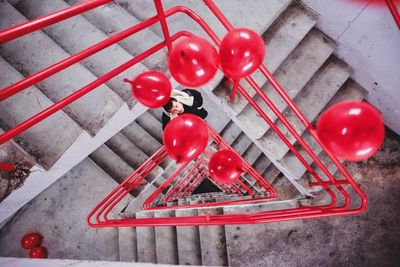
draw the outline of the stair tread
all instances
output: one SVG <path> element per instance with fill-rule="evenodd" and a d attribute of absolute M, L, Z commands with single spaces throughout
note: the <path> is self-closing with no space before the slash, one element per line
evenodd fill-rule
<path fill-rule="evenodd" d="M 155 227 L 136 227 L 137 243 L 137 248 L 138 262 L 142 262 L 157 263 L 156 246 Z M 136 212 L 136 218 L 153 218 L 154 216 L 152 212 Z"/>
<path fill-rule="evenodd" d="M 160 264 L 178 264 L 178 255 L 177 240 L 176 227 L 172 226 L 160 226 L 155 228 L 156 237 L 156 241 L 157 263 Z M 155 218 L 174 217 L 174 211 L 168 210 L 164 211 L 159 211 L 155 212 Z"/>
<path fill-rule="evenodd" d="M 117 134 L 110 138 L 105 144 L 124 161 L 133 168 L 136 169 L 144 163 L 149 157 L 127 138 L 121 133 L 117 133 Z M 162 173 L 162 167 L 156 166 L 152 172 L 145 179 L 150 182 L 152 180 L 158 175 Z"/>
<path fill-rule="evenodd" d="M 101 30 L 107 35 L 110 36 L 127 29 L 141 22 L 137 18 L 119 6 L 114 3 L 110 3 L 84 13 L 83 16 Z M 157 44 L 163 41 L 162 39 L 149 29 L 144 29 L 125 39 L 118 44 L 131 54 L 135 56 L 143 52 Z M 166 50 L 164 49 L 145 60 L 142 63 L 150 69 L 162 70 L 166 70 Z M 80 0 L 66 0 L 66 2 L 72 5 L 80 2 Z"/>
<path fill-rule="evenodd" d="M 120 227 L 118 228 L 119 244 L 119 261 L 128 262 L 137 262 L 137 243 L 136 228 L 132 227 Z"/>
<path fill-rule="evenodd" d="M 71 118 L 62 111 L 60 111 L 20 134 L 15 140 L 19 143 L 21 147 L 35 158 L 37 162 L 49 169 L 63 154 L 82 132 L 82 130 Z M 5 100 L 0 102 L 0 119 L 4 128 L 9 129 L 37 114 L 54 103 L 50 100 L 40 91 L 33 86 Z M 21 74 L 10 65 L 0 56 L 0 71 L 2 75 L 0 82 L 0 87 L 3 88 L 23 78 Z"/>
<path fill-rule="evenodd" d="M 45 28 L 42 30 L 71 55 L 79 52 L 95 44 L 107 39 L 107 36 L 82 16 L 78 15 L 64 21 Z M 82 65 L 99 77 L 105 74 L 115 68 L 130 60 L 132 56 L 117 44 L 109 47 L 97 53 L 82 61 Z M 28 0 L 21 0 L 16 6 L 20 12 L 28 18 L 31 19 L 50 13 L 54 10 L 60 10 L 70 6 L 61 0 L 42 0 L 36 1 Z M 133 108 L 137 101 L 132 96 L 128 84 L 122 81 L 125 77 L 131 79 L 140 73 L 147 70 L 145 66 L 139 63 L 123 72 L 105 83 Z"/>
<path fill-rule="evenodd" d="M 201 248 L 200 243 L 199 228 L 196 226 L 176 226 L 177 233 L 178 247 L 179 265 L 202 265 Z M 196 209 L 189 209 L 187 210 L 176 210 L 176 217 L 193 216 L 197 215 Z"/>
<path fill-rule="evenodd" d="M 216 226 L 199 226 L 199 231 L 201 248 L 202 264 L 208 266 L 227 266 L 228 264 L 226 251 L 225 228 L 221 225 Z M 198 209 L 198 215 L 217 214 L 221 214 L 223 213 L 221 208 L 214 209 Z"/>
<path fill-rule="evenodd" d="M 296 96 L 310 80 L 331 54 L 334 48 L 332 41 L 328 40 L 325 36 L 318 31 L 312 30 L 292 53 L 288 57 L 275 74 L 275 77 L 291 98 L 295 98 Z M 239 119 L 259 137 L 263 136 L 270 127 L 259 114 L 254 109 L 250 104 L 238 115 Z M 287 104 L 279 95 L 272 86 L 268 84 L 262 88 L 266 95 L 281 112 L 286 109 Z M 263 109 L 266 114 L 272 121 L 276 121 L 276 116 L 264 102 L 258 94 L 254 98 L 255 102 Z"/>
<path fill-rule="evenodd" d="M 323 68 L 313 79 L 298 95 L 294 100 L 295 104 L 302 112 L 308 121 L 313 121 L 314 119 L 326 105 L 329 101 L 344 83 L 351 74 L 350 69 L 345 65 L 331 61 L 326 64 Z M 272 129 L 269 129 L 267 133 L 262 138 L 260 142 L 270 150 L 275 155 L 280 159 L 284 156 L 289 149 L 288 148 L 275 133 Z M 305 126 L 300 122 L 291 110 L 288 109 L 282 113 L 296 131 L 300 134 L 305 130 Z M 280 121 L 275 124 L 289 140 L 292 144 L 296 141 Z"/>
<path fill-rule="evenodd" d="M 145 130 L 159 142 L 162 143 L 162 133 L 163 135 L 162 128 L 162 124 L 148 112 L 145 112 L 135 120 L 136 123 Z"/>
<path fill-rule="evenodd" d="M 92 153 L 89 156 L 95 163 L 107 173 L 115 180 L 119 183 L 122 183 L 125 178 L 135 170 L 130 166 L 123 160 L 114 152 L 110 148 L 103 144 Z"/>
<path fill-rule="evenodd" d="M 353 100 L 362 100 L 365 95 L 365 91 L 357 84 L 351 81 L 347 81 L 343 86 L 330 101 L 326 107 L 326 108 L 338 102 L 352 99 Z M 303 176 L 307 169 L 301 164 L 299 162 L 296 156 L 292 152 L 288 152 L 282 160 L 282 164 L 283 164 L 293 173 L 295 177 L 299 178 Z M 312 136 L 307 132 L 302 135 L 303 140 L 305 138 L 306 143 L 311 145 L 312 150 L 318 155 L 323 149 L 317 144 Z M 305 152 L 302 147 L 297 147 L 300 152 L 304 157 L 308 163 L 312 162 L 311 158 Z M 271 167 L 268 174 L 270 177 L 274 177 L 278 175 L 279 171 L 272 167 Z M 324 177 L 321 173 L 320 169 L 318 168 L 315 170 Z M 318 122 L 318 117 L 314 120 Z"/>
<path fill-rule="evenodd" d="M 0 48 L 0 54 L 12 65 L 20 72 L 25 75 L 33 74 L 51 65 L 68 57 L 70 55 L 40 30 L 31 34 L 2 45 Z M 115 92 L 105 85 L 101 85 L 94 90 L 62 109 L 83 128 L 94 136 L 107 122 L 121 106 L 123 102 Z M 44 80 L 36 85 L 46 96 L 54 102 L 58 101 L 75 91 L 85 86 L 95 80 L 96 76 L 80 64 L 76 64 Z M 22 15 L 13 7 L 6 2 L 1 2 L 0 5 L 0 28 L 6 28 L 13 25 L 26 22 L 26 18 Z"/>
<path fill-rule="evenodd" d="M 298 6 L 294 5 L 288 8 L 263 35 L 263 38 L 266 45 L 266 55 L 264 59 L 264 63 L 270 72 L 274 73 L 282 63 L 301 41 L 304 37 L 311 29 L 315 25 L 316 21 L 315 15 L 307 12 Z M 230 103 L 227 96 L 230 94 L 230 90 L 228 90 L 221 84 L 212 92 L 224 99 L 226 104 L 233 109 L 236 113 L 240 113 L 246 106 L 249 102 L 240 94 L 237 95 L 234 102 Z M 251 76 L 258 85 L 262 86 L 267 81 L 258 69 Z M 244 80 L 240 83 L 252 98 L 255 94 L 255 90 Z"/>
<path fill-rule="evenodd" d="M 272 0 L 267 3 L 262 0 L 253 1 L 255 5 L 249 5 L 245 2 L 241 1 L 228 2 L 219 0 L 214 2 L 235 27 L 245 27 L 250 28 L 259 33 L 263 33 L 280 12 L 285 9 L 290 2 L 289 0 Z M 165 10 L 178 5 L 187 6 L 201 16 L 208 24 L 213 25 L 213 31 L 221 38 L 226 34 L 226 30 L 216 18 L 202 2 L 198 1 L 192 1 L 189 5 L 186 1 L 178 0 L 173 1 L 167 1 L 163 4 Z M 200 36 L 207 37 L 205 33 L 197 23 L 184 14 L 178 13 L 168 19 L 169 29 L 170 32 L 177 32 L 183 29 Z M 137 17 L 142 20 L 146 19 L 157 14 L 154 6 L 149 7 L 149 3 L 145 0 L 137 0 L 133 1 L 118 1 Z M 156 25 L 151 28 L 159 37 L 163 36 L 160 27 Z M 244 12 L 253 14 L 251 16 L 243 16 Z M 236 5 L 233 10 L 232 5 Z"/>

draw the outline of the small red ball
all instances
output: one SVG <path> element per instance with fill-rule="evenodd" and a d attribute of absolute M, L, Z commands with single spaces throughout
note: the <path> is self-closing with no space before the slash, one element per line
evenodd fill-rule
<path fill-rule="evenodd" d="M 43 247 L 35 247 L 31 249 L 29 256 L 31 258 L 47 258 L 47 252 L 45 248 Z"/>
<path fill-rule="evenodd" d="M 43 236 L 38 233 L 28 233 L 30 234 L 26 234 L 21 240 L 21 246 L 25 249 L 31 249 L 35 247 L 40 246 L 43 240 Z"/>

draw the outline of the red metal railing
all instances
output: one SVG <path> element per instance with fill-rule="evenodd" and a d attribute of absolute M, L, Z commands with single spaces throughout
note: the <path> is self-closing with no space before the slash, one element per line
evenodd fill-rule
<path fill-rule="evenodd" d="M 395 4 L 392 0 L 385 0 L 386 3 L 399 29 L 400 29 L 400 16 Z"/>
<path fill-rule="evenodd" d="M 263 64 L 259 69 L 263 75 L 298 118 L 304 125 L 306 129 L 340 171 L 344 178 L 340 179 L 335 178 L 294 128 L 250 76 L 244 78 L 294 137 L 304 150 L 328 178 L 328 182 L 321 178 L 302 155 L 245 90 L 239 85 L 237 89 L 275 132 L 310 173 L 315 180 L 310 183 L 311 187 L 318 186 L 323 188 L 331 198 L 330 204 L 318 206 L 301 206 L 296 208 L 273 211 L 256 212 L 243 214 L 194 216 L 175 218 L 117 219 L 108 217 L 110 212 L 130 191 L 139 186 L 140 182 L 160 163 L 168 156 L 162 146 L 153 156 L 129 176 L 102 201 L 95 208 L 88 216 L 87 221 L 90 226 L 95 227 L 174 225 L 201 225 L 259 223 L 331 216 L 359 213 L 365 209 L 367 201 L 365 195 L 340 163 L 320 141 L 314 129 L 278 82 L 271 74 Z M 179 12 L 185 14 L 195 21 L 210 37 L 218 47 L 221 42 L 219 38 L 202 18 L 187 7 L 179 6 L 164 11 L 160 0 L 155 0 L 157 15 L 138 24 L 53 65 L 22 80 L 0 91 L 0 101 L 7 98 L 104 49 L 158 22 L 161 24 L 165 40 L 140 54 L 106 74 L 22 123 L 0 135 L 0 144 L 7 141 L 68 105 L 112 78 L 163 48 L 170 47 L 174 41 L 182 36 L 192 36 L 190 32 L 181 31 L 170 36 L 166 19 Z M 101 1 L 91 0 L 14 27 L 0 31 L 0 42 L 14 39 L 90 9 L 110 1 Z M 202 0 L 229 32 L 234 28 L 211 0 Z M 350 207 L 352 196 L 344 189 L 344 185 L 350 186 L 360 200 L 358 207 Z M 176 172 L 166 180 L 170 181 L 156 190 L 160 192 L 186 168 L 189 163 L 185 163 L 180 166 Z M 237 186 L 223 186 L 227 192 L 240 192 Z M 210 136 L 223 143 L 223 139 L 211 131 Z M 254 177 L 260 176 L 251 168 L 246 171 Z M 261 178 L 257 182 L 273 189 L 266 181 Z"/>

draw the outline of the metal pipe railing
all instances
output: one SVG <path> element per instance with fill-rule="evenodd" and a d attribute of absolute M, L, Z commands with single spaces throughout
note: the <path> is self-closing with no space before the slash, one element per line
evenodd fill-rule
<path fill-rule="evenodd" d="M 0 31 L 0 44 L 7 42 L 25 35 L 41 29 L 74 16 L 78 15 L 85 12 L 110 2 L 113 0 L 87 0 L 74 5 L 52 13 L 47 15 L 42 16 L 37 18 L 15 26 Z"/>

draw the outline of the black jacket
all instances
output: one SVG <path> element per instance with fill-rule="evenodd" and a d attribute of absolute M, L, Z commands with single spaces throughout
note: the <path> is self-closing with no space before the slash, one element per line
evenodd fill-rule
<path fill-rule="evenodd" d="M 182 104 L 184 109 L 183 113 L 187 113 L 196 115 L 203 119 L 207 118 L 208 112 L 203 108 L 198 108 L 203 106 L 203 99 L 200 92 L 196 90 L 188 89 L 181 90 L 186 93 L 190 96 L 194 97 L 193 105 L 189 106 Z M 169 121 L 170 121 L 170 117 L 163 112 L 162 117 L 163 128 L 164 130 L 166 126 Z"/>

